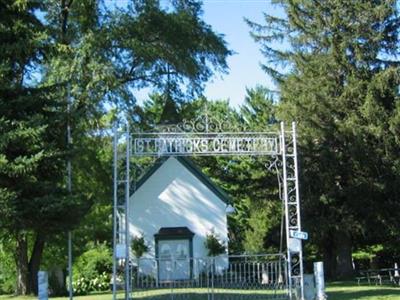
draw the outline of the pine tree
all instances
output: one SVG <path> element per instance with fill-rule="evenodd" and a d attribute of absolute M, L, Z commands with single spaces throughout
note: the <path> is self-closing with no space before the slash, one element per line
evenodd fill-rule
<path fill-rule="evenodd" d="M 275 253 L 280 250 L 281 235 L 280 226 L 282 211 L 282 203 L 279 197 L 278 184 L 277 175 L 273 169 L 269 169 L 272 159 L 269 157 L 266 159 L 259 158 L 250 160 L 248 175 L 250 180 L 244 184 L 239 184 L 239 186 L 246 186 L 243 197 L 248 197 L 248 211 L 249 215 L 246 221 L 247 225 L 243 229 L 243 247 L 246 253 L 253 253 L 257 254 L 269 251 Z M 247 93 L 244 103 L 240 108 L 240 115 L 246 127 L 250 131 L 269 132 L 277 130 L 278 122 L 276 118 L 276 110 L 277 106 L 273 98 L 271 91 L 259 85 L 252 89 L 247 89 Z"/>
<path fill-rule="evenodd" d="M 5 237 L 15 239 L 15 258 L 17 269 L 17 294 L 26 294 L 37 291 L 37 274 L 40 265 L 42 253 L 47 237 L 53 233 L 71 227 L 83 214 L 87 205 L 83 196 L 79 194 L 68 196 L 63 183 L 65 163 L 67 152 L 65 141 L 65 116 L 60 109 L 60 102 L 52 96 L 52 89 L 38 86 L 33 83 L 34 79 L 29 77 L 43 60 L 43 54 L 46 50 L 46 36 L 43 25 L 33 12 L 41 7 L 38 2 L 2 4 L 1 14 L 2 30 L 0 81 L 0 190 L 0 228 Z M 28 242 L 32 242 L 33 246 L 30 250 Z"/>
<path fill-rule="evenodd" d="M 1 234 L 7 236 L 14 235 L 18 275 L 17 294 L 36 292 L 36 278 L 46 241 L 57 234 L 61 234 L 77 225 L 92 203 L 93 195 L 104 197 L 104 187 L 112 180 L 103 169 L 107 168 L 100 149 L 94 154 L 94 140 L 101 146 L 108 140 L 104 136 L 102 118 L 108 107 L 115 105 L 118 109 L 117 117 L 122 112 L 131 113 L 135 99 L 132 91 L 147 86 L 163 91 L 168 83 L 172 95 L 183 98 L 191 94 L 201 92 L 204 82 L 216 71 L 226 71 L 226 56 L 230 54 L 222 37 L 215 33 L 201 18 L 201 6 L 199 1 L 173 1 L 168 9 L 156 1 L 132 1 L 120 9 L 111 6 L 104 6 L 102 1 L 51 0 L 47 1 L 10 1 L 0 0 L 0 133 L 0 220 Z M 68 158 L 72 159 L 74 170 L 74 189 L 71 195 L 67 193 L 65 182 L 65 165 Z M 72 127 L 73 147 L 66 144 L 66 129 L 68 120 Z M 97 183 L 91 184 L 95 178 L 101 179 L 103 184 L 100 194 Z M 189 87 L 187 91 L 179 92 L 184 83 Z M 67 114 L 67 99 L 71 104 Z"/>
<path fill-rule="evenodd" d="M 304 211 L 305 228 L 311 231 L 313 239 L 325 261 L 330 277 L 346 277 L 352 273 L 352 250 L 365 243 L 381 243 L 385 239 L 393 240 L 394 214 L 398 218 L 398 205 L 395 198 L 399 181 L 396 153 L 399 149 L 398 137 L 399 93 L 398 29 L 400 24 L 396 1 L 340 1 L 336 0 L 320 1 L 282 1 L 274 1 L 284 11 L 283 18 L 265 15 L 265 26 L 249 22 L 255 40 L 260 43 L 266 59 L 264 70 L 275 79 L 280 91 L 280 115 L 283 120 L 298 122 L 301 164 L 301 188 Z"/>

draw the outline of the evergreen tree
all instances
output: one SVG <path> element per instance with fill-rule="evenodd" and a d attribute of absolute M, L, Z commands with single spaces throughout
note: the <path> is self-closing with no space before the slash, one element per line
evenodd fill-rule
<path fill-rule="evenodd" d="M 398 30 L 400 21 L 395 1 L 339 1 L 335 0 L 321 1 L 281 1 L 273 1 L 283 9 L 285 15 L 281 18 L 265 14 L 265 25 L 249 22 L 255 40 L 260 43 L 266 58 L 265 71 L 275 79 L 280 90 L 280 115 L 283 120 L 298 122 L 301 165 L 301 192 L 303 201 L 305 228 L 311 232 L 312 240 L 318 247 L 327 267 L 327 274 L 332 277 L 346 277 L 352 273 L 352 250 L 366 243 L 380 243 L 388 239 L 394 242 L 393 229 L 400 210 L 396 198 L 399 181 L 398 154 L 399 148 L 398 138 L 399 92 Z"/>
<path fill-rule="evenodd" d="M 269 157 L 266 159 L 259 158 L 250 160 L 248 175 L 251 180 L 246 182 L 246 188 L 244 192 L 248 197 L 248 211 L 249 215 L 246 221 L 247 225 L 243 230 L 243 247 L 246 253 L 254 253 L 256 254 L 268 252 L 276 253 L 281 250 L 281 230 L 282 203 L 279 196 L 277 175 L 273 167 L 270 170 L 270 165 L 274 160 Z M 252 89 L 247 89 L 247 93 L 244 103 L 240 108 L 240 115 L 246 127 L 250 131 L 269 132 L 277 130 L 278 124 L 276 117 L 276 107 L 271 92 L 266 88 L 259 85 Z M 241 182 L 238 186 L 244 186 Z"/>
<path fill-rule="evenodd" d="M 167 9 L 157 1 L 133 1 L 120 8 L 97 1 L 51 0 L 45 2 L 24 0 L 15 2 L 0 0 L 0 31 L 1 35 L 0 72 L 0 190 L 0 220 L 1 232 L 5 236 L 14 235 L 16 243 L 16 262 L 18 273 L 17 294 L 36 292 L 36 277 L 46 240 L 57 241 L 61 236 L 54 237 L 77 225 L 93 201 L 103 202 L 109 190 L 104 186 L 111 186 L 110 165 L 110 156 L 95 147 L 110 146 L 110 141 L 105 137 L 103 117 L 110 105 L 118 106 L 117 118 L 121 112 L 131 113 L 135 98 L 132 91 L 147 86 L 163 91 L 168 83 L 171 96 L 183 98 L 191 94 L 200 93 L 204 83 L 214 72 L 227 70 L 226 56 L 230 54 L 221 36 L 215 33 L 201 18 L 201 6 L 199 1 L 173 1 Z M 73 161 L 73 194 L 69 195 L 65 188 L 65 167 L 68 157 Z M 72 147 L 67 145 L 65 134 L 68 120 L 71 125 L 73 140 Z M 187 91 L 179 92 L 184 83 L 189 87 Z M 67 100 L 72 103 L 67 114 Z"/>
<path fill-rule="evenodd" d="M 60 109 L 60 102 L 52 96 L 52 89 L 34 85 L 34 73 L 42 62 L 47 45 L 47 38 L 44 27 L 34 14 L 41 6 L 39 2 L 22 2 L 12 4 L 1 2 L 1 38 L 0 97 L 0 223 L 2 237 L 15 242 L 15 259 L 17 268 L 17 294 L 24 294 L 35 292 L 37 288 L 37 276 L 46 239 L 52 233 L 70 228 L 86 212 L 88 198 L 79 193 L 68 195 L 64 183 L 64 175 L 65 163 L 68 152 L 65 143 L 65 116 Z M 34 244 L 30 250 L 28 242 Z"/>

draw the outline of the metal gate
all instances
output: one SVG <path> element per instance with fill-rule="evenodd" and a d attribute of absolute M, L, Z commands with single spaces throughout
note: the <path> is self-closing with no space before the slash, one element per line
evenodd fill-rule
<path fill-rule="evenodd" d="M 183 280 L 176 280 L 172 279 L 180 262 L 169 259 L 165 261 L 172 267 L 168 269 L 170 277 L 166 276 L 160 277 L 159 268 L 163 262 L 159 259 L 140 259 L 131 265 L 131 276 L 132 295 L 134 299 L 232 299 L 287 299 L 287 264 L 284 256 L 277 254 L 246 256 L 221 256 L 213 258 L 189 258 L 187 262 L 192 269 L 190 278 Z"/>
<path fill-rule="evenodd" d="M 296 136 L 295 122 L 287 132 L 282 122 L 279 130 L 272 132 L 253 132 L 230 129 L 228 124 L 204 114 L 192 120 L 168 127 L 164 127 L 157 132 L 130 132 L 129 125 L 122 128 L 114 127 L 114 182 L 113 223 L 113 299 L 119 298 L 127 300 L 131 298 L 148 299 L 304 299 L 302 241 L 293 237 L 293 232 L 301 232 Z M 240 257 L 246 261 L 238 261 L 238 257 L 227 257 L 227 267 L 222 273 L 218 271 L 210 258 L 192 258 L 191 265 L 202 266 L 203 271 L 202 275 L 188 280 L 172 280 L 160 282 L 157 276 L 141 272 L 141 261 L 135 262 L 130 252 L 130 237 L 128 226 L 129 197 L 134 190 L 131 185 L 137 178 L 131 175 L 131 158 L 137 156 L 172 156 L 244 155 L 272 157 L 272 163 L 268 168 L 274 167 L 278 172 L 278 179 L 285 215 L 285 231 L 286 249 L 285 254 L 279 254 L 278 262 L 267 262 L 272 256 Z M 266 275 L 272 266 L 280 272 L 273 272 L 275 277 Z M 158 267 L 161 262 L 154 259 L 150 264 Z M 118 292 L 119 288 L 124 290 L 123 297 Z M 171 266 L 177 262 L 170 261 Z M 166 295 L 165 290 L 169 291 Z"/>

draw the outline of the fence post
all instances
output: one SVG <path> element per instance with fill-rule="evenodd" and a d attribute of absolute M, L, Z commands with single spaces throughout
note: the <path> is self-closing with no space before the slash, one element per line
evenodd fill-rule
<path fill-rule="evenodd" d="M 314 272 L 316 288 L 316 300 L 325 300 L 327 299 L 327 295 L 325 294 L 325 290 L 324 275 L 323 262 L 315 262 L 314 265 Z"/>

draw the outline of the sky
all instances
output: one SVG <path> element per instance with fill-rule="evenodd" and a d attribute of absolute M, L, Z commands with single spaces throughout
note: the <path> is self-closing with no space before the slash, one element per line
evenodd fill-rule
<path fill-rule="evenodd" d="M 272 82 L 268 77 L 265 72 L 261 70 L 260 64 L 265 60 L 260 51 L 260 46 L 253 41 L 249 34 L 250 29 L 244 21 L 245 17 L 258 23 L 263 23 L 263 12 L 271 11 L 271 7 L 270 0 L 203 0 L 204 17 L 205 22 L 212 26 L 213 30 L 220 34 L 224 34 L 230 50 L 234 50 L 235 54 L 228 58 L 228 64 L 230 69 L 228 75 L 223 75 L 219 74 L 213 77 L 212 81 L 207 84 L 204 93 L 207 98 L 211 100 L 228 99 L 234 108 L 243 103 L 246 93 L 246 88 L 252 88 L 259 84 L 273 88 Z"/>

